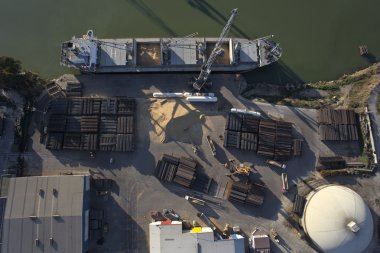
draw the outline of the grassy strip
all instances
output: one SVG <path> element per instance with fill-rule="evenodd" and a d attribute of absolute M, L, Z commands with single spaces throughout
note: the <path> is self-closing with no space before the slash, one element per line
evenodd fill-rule
<path fill-rule="evenodd" d="M 330 91 L 334 91 L 338 90 L 343 86 L 347 85 L 354 84 L 366 78 L 367 77 L 366 73 L 361 75 L 354 76 L 350 75 L 346 75 L 342 77 L 335 81 L 321 81 L 314 83 L 310 84 L 311 87 L 316 89 Z"/>

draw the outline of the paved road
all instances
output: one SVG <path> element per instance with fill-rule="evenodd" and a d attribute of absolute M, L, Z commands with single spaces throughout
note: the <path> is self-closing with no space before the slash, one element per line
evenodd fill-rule
<path fill-rule="evenodd" d="M 299 109 L 283 106 L 277 106 L 261 103 L 253 103 L 240 97 L 238 91 L 240 83 L 235 81 L 233 75 L 223 75 L 211 76 L 214 84 L 213 90 L 221 101 L 214 105 L 193 105 L 206 115 L 206 122 L 201 126 L 200 141 L 200 154 L 197 159 L 206 172 L 220 185 L 226 182 L 225 170 L 221 164 L 232 158 L 241 161 L 255 164 L 257 172 L 254 176 L 263 181 L 269 188 L 265 196 L 264 206 L 258 208 L 231 204 L 227 201 L 221 200 L 222 208 L 217 206 L 193 207 L 183 198 L 187 191 L 170 184 L 162 183 L 151 175 L 157 161 L 163 153 L 173 153 L 177 155 L 194 156 L 191 144 L 175 141 L 163 144 L 154 142 L 152 136 L 152 128 L 146 108 L 147 100 L 156 91 L 185 91 L 188 87 L 187 82 L 193 75 L 158 75 L 93 75 L 79 76 L 80 81 L 84 83 L 84 96 L 127 96 L 137 98 L 137 147 L 135 152 L 122 154 L 116 153 L 99 152 L 93 160 L 87 152 L 69 151 L 52 152 L 44 148 L 39 142 L 39 131 L 35 130 L 32 137 L 31 153 L 26 154 L 30 174 L 90 169 L 116 181 L 118 189 L 111 193 L 110 201 L 106 205 L 110 223 L 110 229 L 102 246 L 93 245 L 94 252 L 146 252 L 148 238 L 149 210 L 161 210 L 165 208 L 172 208 L 191 221 L 196 219 L 196 213 L 201 211 L 218 219 L 221 224 L 239 225 L 248 235 L 256 227 L 268 232 L 271 226 L 276 227 L 283 241 L 283 246 L 273 245 L 273 252 L 315 252 L 283 225 L 283 203 L 288 198 L 281 193 L 281 182 L 280 171 L 267 166 L 264 159 L 251 152 L 225 149 L 222 142 L 218 137 L 224 132 L 226 114 L 231 107 L 246 108 L 281 116 L 295 124 L 295 134 L 305 138 L 303 155 L 287 162 L 290 181 L 305 177 L 314 171 L 316 157 L 323 149 L 316 130 L 316 110 Z M 205 135 L 210 135 L 217 145 L 218 153 L 215 158 L 210 152 L 205 139 Z M 111 166 L 108 161 L 111 156 L 116 160 Z"/>
<path fill-rule="evenodd" d="M 380 116 L 377 110 L 376 105 L 378 97 L 378 93 L 380 92 L 380 85 L 378 85 L 372 92 L 370 95 L 368 102 L 368 108 L 372 125 L 373 130 L 373 134 L 375 145 L 377 156 L 378 161 L 380 157 Z"/>

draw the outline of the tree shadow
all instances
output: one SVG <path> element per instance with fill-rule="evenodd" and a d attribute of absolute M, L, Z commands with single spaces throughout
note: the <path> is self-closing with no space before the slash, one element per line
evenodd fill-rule
<path fill-rule="evenodd" d="M 375 55 L 371 53 L 369 53 L 367 54 L 362 56 L 368 63 L 373 64 L 377 62 L 377 59 Z"/>

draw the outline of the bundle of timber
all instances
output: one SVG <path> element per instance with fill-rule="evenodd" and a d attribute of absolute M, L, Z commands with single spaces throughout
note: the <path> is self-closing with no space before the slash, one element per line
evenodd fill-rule
<path fill-rule="evenodd" d="M 301 215 L 303 214 L 304 207 L 306 202 L 306 198 L 303 196 L 301 196 L 297 194 L 296 193 L 295 198 L 293 203 L 293 207 L 292 212 L 296 214 Z"/>
<path fill-rule="evenodd" d="M 256 184 L 245 184 L 241 182 L 237 181 L 232 181 L 232 180 L 227 183 L 227 199 L 232 202 L 236 202 L 244 204 L 261 205 L 263 205 L 262 204 L 264 200 L 264 192 L 262 187 Z"/>
<path fill-rule="evenodd" d="M 318 171 L 326 169 L 341 169 L 346 168 L 346 161 L 340 156 L 330 156 L 328 157 L 319 157 L 319 162 L 321 165 L 322 166 L 318 166 L 317 169 Z"/>
<path fill-rule="evenodd" d="M 170 182 L 174 182 L 179 184 L 185 187 L 190 188 L 192 184 L 195 177 L 197 162 L 190 158 L 183 157 L 179 158 L 170 155 L 164 154 L 161 160 L 159 160 L 155 170 L 155 175 L 158 179 Z"/>
<path fill-rule="evenodd" d="M 115 98 L 93 98 L 71 97 L 72 98 L 58 99 L 51 102 L 47 124 L 47 128 L 48 138 L 46 144 L 47 147 L 53 149 L 75 149 L 95 151 L 96 150 L 125 152 L 134 150 L 134 121 L 136 105 L 134 99 L 121 97 Z M 53 133 L 59 133 L 62 135 L 53 135 Z"/>
<path fill-rule="evenodd" d="M 77 82 L 67 82 L 66 92 L 66 96 L 69 97 L 81 97 L 82 95 L 82 90 L 83 88 L 81 83 Z"/>
<path fill-rule="evenodd" d="M 321 140 L 330 141 L 358 141 L 358 133 L 357 118 L 356 113 L 352 110 L 343 110 L 323 109 L 318 110 L 319 128 L 319 132 Z"/>
<path fill-rule="evenodd" d="M 227 118 L 224 136 L 224 146 L 238 148 L 244 150 L 250 150 L 257 151 L 258 154 L 272 159 L 281 160 L 288 160 L 293 153 L 293 146 L 292 127 L 291 123 L 260 118 L 253 115 L 240 113 L 229 113 Z"/>

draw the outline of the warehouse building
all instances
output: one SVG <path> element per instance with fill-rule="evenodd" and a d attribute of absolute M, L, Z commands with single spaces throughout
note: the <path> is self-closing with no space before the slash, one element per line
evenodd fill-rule
<path fill-rule="evenodd" d="M 232 235 L 231 239 L 219 240 L 214 240 L 214 233 L 212 229 L 208 227 L 197 227 L 191 230 L 182 230 L 182 222 L 176 221 L 160 221 L 156 222 L 150 223 L 149 229 L 150 235 L 150 253 L 192 253 L 196 252 L 201 253 L 245 253 L 244 237 L 237 235 Z"/>
<path fill-rule="evenodd" d="M 1 253 L 35 253 L 39 252 L 64 253 L 82 253 L 87 251 L 88 245 L 89 198 L 90 196 L 90 176 L 41 176 L 37 177 L 27 177 L 11 178 L 9 183 L 2 227 L 2 238 Z"/>
<path fill-rule="evenodd" d="M 347 187 L 334 185 L 326 185 L 320 187 L 313 191 L 307 196 L 302 221 L 302 225 L 305 231 L 313 242 L 322 252 L 329 253 L 359 253 L 365 251 L 372 239 L 373 233 L 373 221 L 371 213 L 368 207 L 360 196 L 355 192 Z"/>

